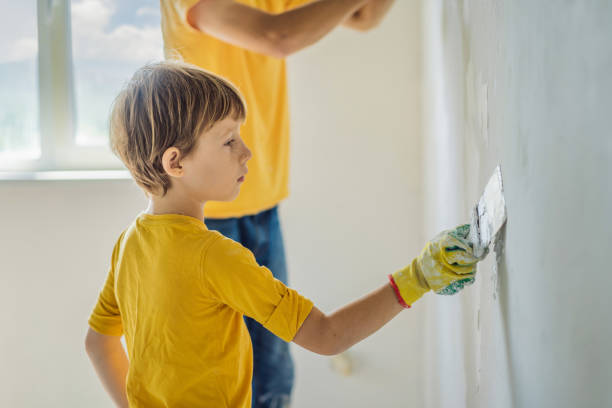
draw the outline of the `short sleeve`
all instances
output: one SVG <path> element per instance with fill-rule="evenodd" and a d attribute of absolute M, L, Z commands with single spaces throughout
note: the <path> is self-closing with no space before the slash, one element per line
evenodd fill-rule
<path fill-rule="evenodd" d="M 285 9 L 288 10 L 301 6 L 305 5 L 305 4 L 313 2 L 315 0 L 285 0 Z"/>
<path fill-rule="evenodd" d="M 105 283 L 98 297 L 98 300 L 91 314 L 88 322 L 90 327 L 97 332 L 101 334 L 119 336 L 123 334 L 123 329 L 118 305 L 115 293 L 115 275 L 114 271 L 116 262 L 119 245 L 121 237 L 114 248 L 108 275 Z"/>
<path fill-rule="evenodd" d="M 184 41 L 183 35 L 185 31 L 192 33 L 202 34 L 197 28 L 188 23 L 187 18 L 188 11 L 197 4 L 199 0 L 162 0 L 160 3 L 160 8 L 162 16 L 162 26 L 165 42 L 169 41 L 174 44 Z"/>
<path fill-rule="evenodd" d="M 162 0 L 162 8 L 167 7 L 172 7 L 177 15 L 182 17 L 186 24 L 186 19 L 187 13 L 191 8 L 199 2 L 199 0 Z"/>
<path fill-rule="evenodd" d="M 252 253 L 240 244 L 228 238 L 222 237 L 213 243 L 203 255 L 203 281 L 205 285 L 205 290 L 209 292 L 211 297 L 239 312 L 256 320 L 273 333 L 286 341 L 291 341 L 312 309 L 313 303 L 294 290 L 287 287 L 280 281 L 274 278 L 270 270 L 263 266 L 258 265 Z"/>

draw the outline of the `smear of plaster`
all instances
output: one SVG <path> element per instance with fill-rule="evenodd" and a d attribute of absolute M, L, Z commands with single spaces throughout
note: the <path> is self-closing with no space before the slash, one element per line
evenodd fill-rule
<path fill-rule="evenodd" d="M 482 73 L 475 70 L 471 60 L 467 64 L 466 81 L 466 92 L 465 97 L 466 109 L 467 131 L 468 136 L 474 135 L 480 142 L 484 143 L 485 148 L 488 144 L 488 84 L 484 81 Z"/>
<path fill-rule="evenodd" d="M 481 313 L 480 306 L 480 297 L 477 302 L 479 306 L 477 310 L 476 317 L 476 328 L 477 332 L 475 337 L 476 345 L 475 343 L 476 351 L 476 388 L 475 392 L 477 393 L 479 392 L 481 376 L 481 371 L 482 349 L 482 333 L 480 323 L 480 317 Z"/>
<path fill-rule="evenodd" d="M 476 333 L 474 337 L 475 357 L 475 393 L 479 393 L 481 380 L 482 362 L 484 350 L 482 342 L 481 311 L 482 307 L 480 291 L 475 291 L 475 306 L 476 304 L 475 323 Z M 497 301 L 499 290 L 500 281 L 498 272 L 505 245 L 504 233 L 505 225 L 497 233 L 493 238 L 490 247 L 492 247 L 495 258 L 491 268 L 491 296 L 494 302 Z M 484 303 L 488 303 L 486 299 Z"/>
<path fill-rule="evenodd" d="M 499 292 L 499 287 L 500 283 L 499 279 L 498 268 L 501 262 L 501 258 L 505 247 L 505 243 L 504 234 L 502 234 L 500 230 L 495 237 L 493 243 L 493 249 L 495 256 L 495 263 L 493 264 L 492 275 L 492 287 L 493 291 L 492 296 L 494 300 L 496 300 Z"/>
<path fill-rule="evenodd" d="M 482 77 L 479 73 L 478 78 L 478 91 L 479 95 L 478 98 L 480 118 L 479 119 L 480 129 L 480 133 L 484 141 L 485 145 L 488 145 L 488 85 L 482 81 Z"/>

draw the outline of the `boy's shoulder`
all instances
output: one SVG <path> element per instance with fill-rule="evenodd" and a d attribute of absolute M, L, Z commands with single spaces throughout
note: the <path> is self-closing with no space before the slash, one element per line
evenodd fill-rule
<path fill-rule="evenodd" d="M 254 257 L 251 251 L 240 243 L 223 235 L 217 231 L 211 229 L 210 233 L 215 234 L 210 237 L 211 241 L 208 250 L 212 256 L 233 257 Z"/>
<path fill-rule="evenodd" d="M 216 231 L 211 231 L 215 236 L 204 252 L 204 265 L 210 267 L 219 267 L 223 269 L 229 265 L 233 265 L 239 269 L 242 267 L 258 267 L 258 264 L 253 253 L 246 247 L 230 238 L 224 236 Z"/>
<path fill-rule="evenodd" d="M 158 250 L 178 250 L 182 252 L 207 252 L 211 246 L 222 248 L 226 247 L 215 245 L 218 240 L 229 240 L 217 231 L 208 229 L 203 222 L 194 218 L 175 214 L 159 215 L 153 215 L 141 213 L 132 222 L 121 234 L 116 243 L 116 247 L 121 250 L 134 245 L 140 246 L 154 243 Z"/>

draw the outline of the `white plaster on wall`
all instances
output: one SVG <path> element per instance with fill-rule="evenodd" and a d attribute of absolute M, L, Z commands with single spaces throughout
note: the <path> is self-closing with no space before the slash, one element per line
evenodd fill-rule
<path fill-rule="evenodd" d="M 477 72 L 471 59 L 468 62 L 468 66 L 466 74 L 466 85 L 465 89 L 466 95 L 466 136 L 471 139 L 470 135 L 475 138 L 478 148 L 486 149 L 488 145 L 488 85 L 485 81 L 481 72 Z"/>

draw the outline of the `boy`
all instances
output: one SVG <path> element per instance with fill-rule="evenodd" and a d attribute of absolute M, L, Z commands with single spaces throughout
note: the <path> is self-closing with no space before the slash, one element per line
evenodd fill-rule
<path fill-rule="evenodd" d="M 250 407 L 253 359 L 250 339 L 242 315 L 248 315 L 285 341 L 290 341 L 319 354 L 330 355 L 339 353 L 372 334 L 429 290 L 450 294 L 473 282 L 477 262 L 465 240 L 468 230 L 464 227 L 441 234 L 427 245 L 421 255 L 405 268 L 390 275 L 390 282 L 328 316 L 315 307 L 312 302 L 274 278 L 268 269 L 257 264 L 251 252 L 239 244 L 206 227 L 203 221 L 203 205 L 208 200 L 231 200 L 236 197 L 245 178 L 251 153 L 240 137 L 239 130 L 245 116 L 246 108 L 237 90 L 228 82 L 194 66 L 180 63 L 166 62 L 147 66 L 138 71 L 116 99 L 111 116 L 111 146 L 150 198 L 149 206 L 120 236 L 113 251 L 109 275 L 90 318 L 86 342 L 87 352 L 105 388 L 117 405 L 123 407 Z M 125 335 L 129 362 L 120 342 L 120 335 Z"/>
<path fill-rule="evenodd" d="M 249 175 L 241 186 L 239 195 L 232 201 L 208 201 L 204 207 L 205 223 L 210 230 L 215 230 L 250 249 L 259 264 L 270 269 L 274 277 L 287 285 L 288 281 L 283 236 L 278 216 L 278 206 L 289 195 L 290 135 L 287 75 L 285 58 L 322 39 L 336 27 L 342 25 L 359 30 L 368 30 L 381 22 L 394 0 L 161 0 L 160 5 L 162 30 L 166 57 L 191 63 L 226 78 L 239 87 L 249 108 L 248 116 L 241 130 L 241 138 L 253 151 L 253 157 L 249 162 Z M 251 318 L 245 317 L 253 349 L 252 408 L 285 408 L 290 401 L 294 379 L 294 366 L 288 343 L 277 337 Z"/>

